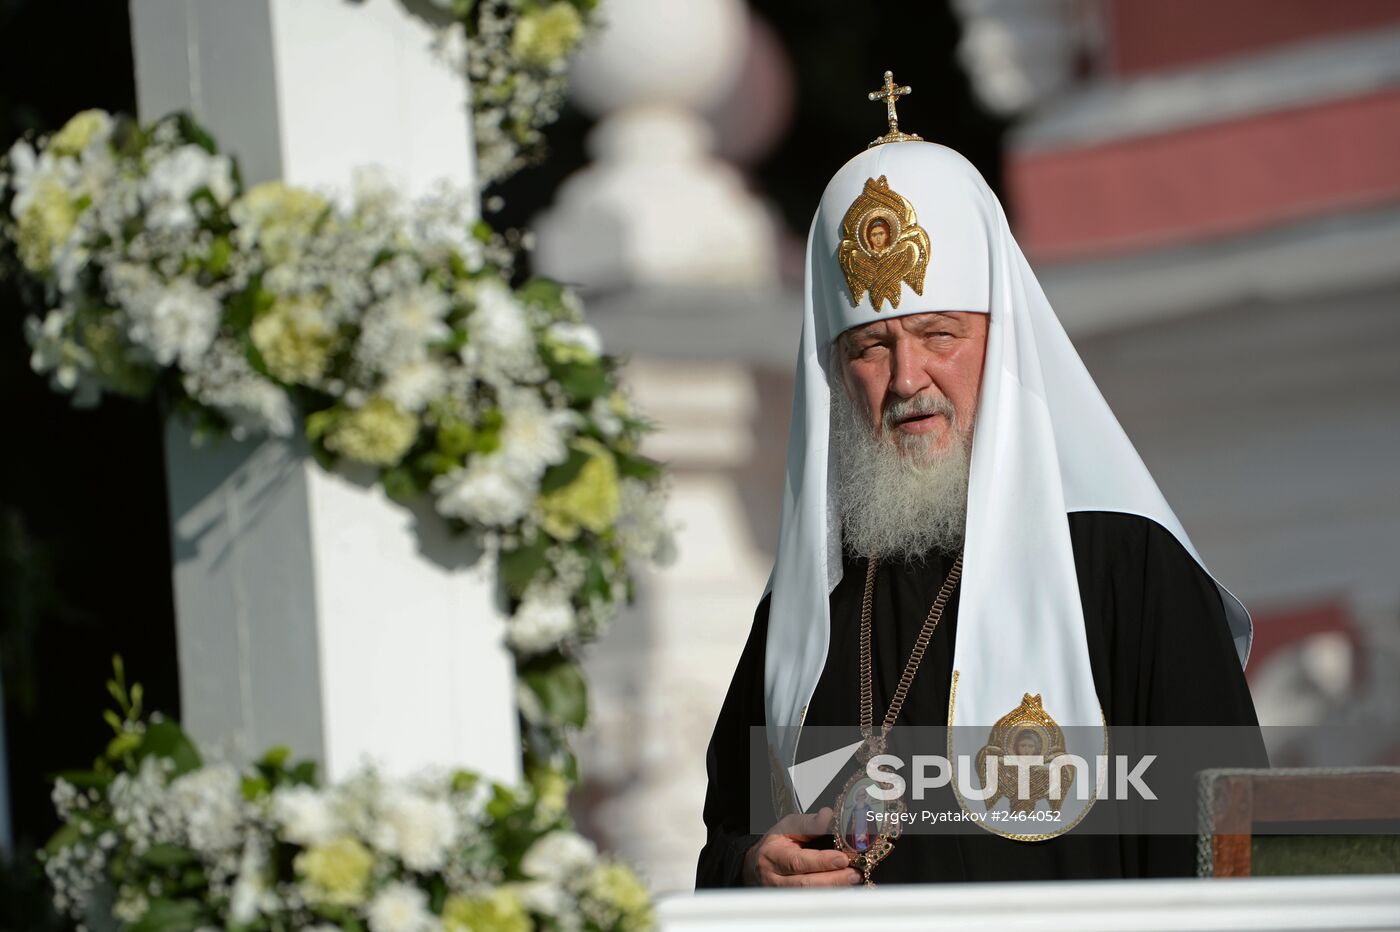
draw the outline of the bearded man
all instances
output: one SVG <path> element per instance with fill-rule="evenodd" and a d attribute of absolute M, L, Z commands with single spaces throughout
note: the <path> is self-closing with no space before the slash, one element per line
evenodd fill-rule
<path fill-rule="evenodd" d="M 973 166 L 951 150 L 896 133 L 890 137 L 848 162 L 827 186 L 808 237 L 805 305 L 778 551 L 774 571 L 720 714 L 708 752 L 707 843 L 700 856 L 696 886 L 822 886 L 869 882 L 871 865 L 864 849 L 831 851 L 833 815 L 775 802 L 773 829 L 754 834 L 751 773 L 750 728 L 764 728 L 774 779 L 788 781 L 804 727 L 859 725 L 867 741 L 894 725 L 952 726 L 950 733 L 1027 735 L 1046 748 L 1065 733 L 1072 753 L 1104 749 L 1109 725 L 1258 725 L 1242 670 L 1251 635 L 1248 613 L 1209 574 L 1075 352 L 1009 231 L 1000 203 Z M 879 883 L 1148 876 L 1191 873 L 1194 837 L 1074 834 L 1078 813 L 1060 829 L 908 836 L 880 854 Z M 978 747 L 959 736 L 948 750 L 973 757 Z"/>

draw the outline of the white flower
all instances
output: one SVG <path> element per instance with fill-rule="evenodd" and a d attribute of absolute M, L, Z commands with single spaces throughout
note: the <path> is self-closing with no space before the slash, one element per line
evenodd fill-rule
<path fill-rule="evenodd" d="M 409 870 L 421 872 L 438 870 L 445 864 L 447 853 L 457 834 L 457 815 L 446 801 L 429 797 L 400 787 L 388 789 L 381 802 L 378 820 L 374 832 L 374 844 L 382 850 L 399 858 Z"/>
<path fill-rule="evenodd" d="M 90 372 L 94 361 L 91 353 L 71 338 L 69 330 L 74 314 L 70 307 L 50 310 L 41 320 L 33 315 L 24 320 L 26 339 L 32 349 L 30 365 L 37 374 L 50 374 L 50 383 L 55 390 L 73 394 L 73 404 L 79 408 L 96 404 L 101 392 L 100 384 Z"/>
<path fill-rule="evenodd" d="M 428 932 L 439 925 L 428 909 L 427 893 L 417 887 L 396 881 L 387 885 L 374 896 L 366 910 L 366 915 L 371 932 Z"/>
<path fill-rule="evenodd" d="M 504 423 L 501 435 L 500 454 L 510 467 L 529 477 L 533 484 L 548 466 L 562 463 L 567 457 L 568 451 L 566 442 L 571 429 L 576 422 L 576 415 L 570 410 L 553 410 L 546 408 L 538 392 L 532 389 L 505 391 L 500 400 Z"/>
<path fill-rule="evenodd" d="M 526 852 L 521 861 L 521 869 L 525 875 L 534 879 L 561 883 L 590 869 L 597 861 L 597 850 L 593 843 L 575 832 L 562 830 L 549 833 L 536 841 Z"/>
<path fill-rule="evenodd" d="M 141 199 L 147 205 L 146 224 L 158 230 L 169 231 L 183 230 L 195 225 L 198 219 L 189 199 L 201 189 L 207 189 L 218 204 L 227 205 L 233 196 L 232 168 L 230 160 L 224 156 L 211 154 L 197 145 L 186 144 L 154 160 L 140 186 Z"/>
<path fill-rule="evenodd" d="M 513 648 L 526 654 L 539 653 L 553 648 L 575 631 L 576 623 L 574 611 L 566 595 L 552 587 L 544 591 L 529 590 L 507 628 L 507 640 Z"/>
<path fill-rule="evenodd" d="M 233 925 L 242 926 L 250 924 L 261 914 L 276 909 L 276 899 L 269 887 L 266 872 L 267 862 L 261 841 L 255 837 L 250 837 L 245 845 L 240 859 L 238 875 L 229 897 L 229 917 Z"/>
<path fill-rule="evenodd" d="M 253 432 L 267 432 L 277 436 L 291 436 L 294 428 L 293 409 L 288 396 L 278 386 L 257 374 L 250 366 L 240 346 L 234 340 L 216 340 L 196 370 L 185 374 L 181 383 L 192 398 L 216 410 L 231 421 L 234 439 L 241 439 Z"/>
<path fill-rule="evenodd" d="M 185 774 L 170 783 L 167 803 L 182 819 L 189 845 L 195 851 L 208 855 L 215 855 L 237 847 L 240 843 L 240 820 L 242 801 L 240 778 L 236 769 L 228 764 L 213 764 Z"/>
<path fill-rule="evenodd" d="M 506 527 L 519 520 L 529 511 L 535 492 L 533 484 L 510 467 L 509 461 L 498 454 L 473 457 L 468 466 L 458 468 L 433 480 L 432 489 L 437 496 L 436 505 L 438 512 L 447 517 L 455 517 L 493 527 Z"/>
<path fill-rule="evenodd" d="M 371 307 L 365 315 L 355 353 L 357 362 L 369 372 L 390 373 L 404 366 L 427 360 L 430 343 L 446 340 L 452 334 L 444 318 L 451 306 L 449 299 L 439 289 L 424 285 L 396 293 Z"/>
<path fill-rule="evenodd" d="M 135 853 L 142 854 L 154 843 L 181 843 L 179 814 L 169 803 L 162 761 L 154 756 L 147 756 L 135 773 L 123 772 L 115 776 L 108 790 L 114 821 L 130 842 Z"/>
<path fill-rule="evenodd" d="M 139 922 L 145 915 L 149 908 L 149 901 L 145 894 L 137 888 L 127 885 L 122 885 L 112 909 L 112 916 L 124 924 L 133 925 Z"/>
<path fill-rule="evenodd" d="M 195 368 L 216 337 L 222 314 L 221 304 L 209 291 L 182 277 L 164 286 L 145 268 L 129 264 L 114 266 L 106 276 L 113 295 L 120 295 L 128 318 L 128 335 L 132 342 L 148 351 L 157 363 L 166 366 L 178 361 L 181 368 L 187 371 Z"/>
<path fill-rule="evenodd" d="M 418 413 L 424 410 L 428 404 L 445 393 L 449 385 L 449 373 L 440 363 L 429 360 L 404 365 L 392 373 L 380 387 L 379 394 L 393 402 L 398 408 L 411 413 Z"/>
<path fill-rule="evenodd" d="M 551 917 L 565 918 L 576 907 L 569 894 L 559 883 L 540 880 L 520 882 L 513 887 L 515 891 L 524 905 L 530 912 Z"/>
<path fill-rule="evenodd" d="M 496 384 L 506 384 L 512 381 L 528 381 L 542 371 L 533 334 L 530 329 L 525 309 L 503 283 L 495 281 L 481 283 L 476 292 L 476 307 L 467 320 L 470 339 L 463 349 L 463 360 L 486 380 Z"/>
<path fill-rule="evenodd" d="M 564 321 L 553 323 L 547 330 L 551 338 L 558 343 L 577 347 L 593 357 L 602 355 L 603 349 L 602 340 L 596 329 L 587 324 Z"/>
<path fill-rule="evenodd" d="M 296 785 L 278 787 L 272 795 L 272 815 L 281 827 L 283 839 L 299 845 L 311 846 L 328 842 L 342 833 L 343 829 L 331 799 L 322 791 L 309 786 Z"/>
<path fill-rule="evenodd" d="M 593 400 L 589 410 L 589 418 L 606 439 L 614 439 L 621 434 L 624 426 L 620 416 L 616 410 L 612 399 L 606 396 L 601 396 Z"/>

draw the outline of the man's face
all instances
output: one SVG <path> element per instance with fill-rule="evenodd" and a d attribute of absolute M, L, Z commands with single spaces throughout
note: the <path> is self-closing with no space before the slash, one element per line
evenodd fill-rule
<path fill-rule="evenodd" d="M 868 237 L 871 246 L 874 251 L 879 251 L 884 249 L 888 245 L 889 239 L 889 235 L 888 228 L 882 224 L 872 224 L 868 233 Z"/>
<path fill-rule="evenodd" d="M 904 455 L 927 459 L 945 450 L 954 442 L 970 442 L 970 428 L 975 420 L 987 336 L 988 316 L 980 312 L 931 312 L 881 320 L 847 330 L 838 339 L 844 360 L 843 379 L 854 403 L 865 410 L 878 438 L 890 440 Z M 956 420 L 957 433 L 945 409 L 950 405 Z"/>

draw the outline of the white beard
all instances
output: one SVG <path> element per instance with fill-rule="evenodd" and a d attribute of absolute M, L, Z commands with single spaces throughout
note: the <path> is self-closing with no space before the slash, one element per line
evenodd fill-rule
<path fill-rule="evenodd" d="M 836 463 L 836 487 L 846 548 L 857 557 L 916 562 L 935 549 L 951 555 L 961 551 L 965 534 L 971 425 L 963 429 L 950 402 L 942 398 L 918 396 L 893 406 L 884 415 L 886 440 L 879 438 L 863 411 L 858 411 L 843 384 L 834 375 L 831 387 L 831 447 Z M 955 436 L 945 450 L 928 455 L 935 435 L 910 435 L 893 430 L 894 420 L 911 412 L 943 411 Z"/>

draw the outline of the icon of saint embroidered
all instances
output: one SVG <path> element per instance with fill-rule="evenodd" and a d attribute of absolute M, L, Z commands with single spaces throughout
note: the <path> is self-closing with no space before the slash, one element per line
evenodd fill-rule
<path fill-rule="evenodd" d="M 837 257 L 847 283 L 853 307 L 858 306 L 864 294 L 868 292 L 872 308 L 878 313 L 886 300 L 893 310 L 899 308 L 901 283 L 907 283 L 915 293 L 921 295 L 930 255 L 930 242 L 926 231 L 918 225 L 915 210 L 906 199 L 890 188 L 886 176 L 868 179 L 861 194 L 853 202 L 843 218 L 842 235 Z"/>

